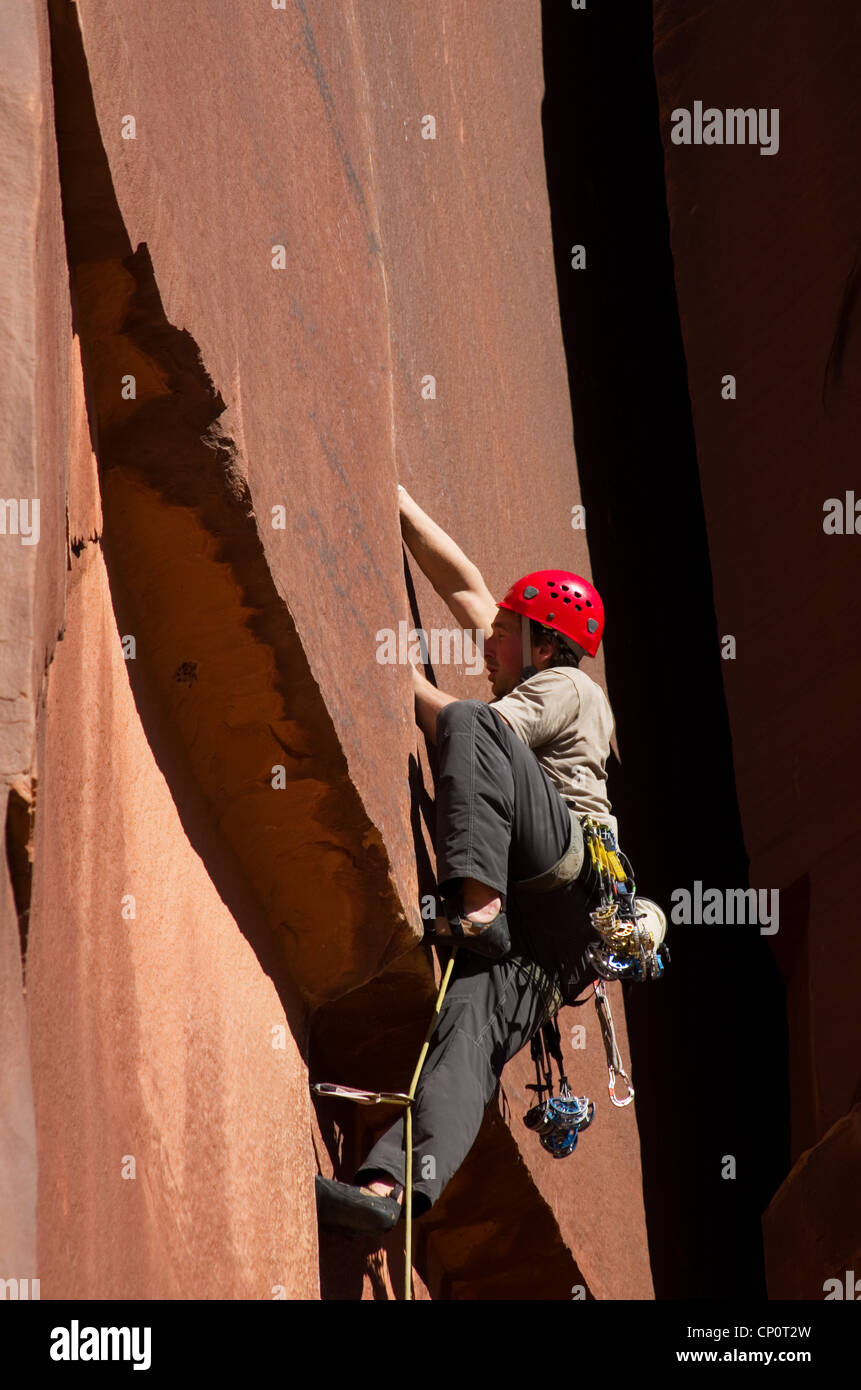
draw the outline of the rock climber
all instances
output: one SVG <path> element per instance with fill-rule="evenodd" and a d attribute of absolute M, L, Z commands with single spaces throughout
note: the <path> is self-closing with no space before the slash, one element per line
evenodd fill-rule
<path fill-rule="evenodd" d="M 401 533 L 413 557 L 462 628 L 483 632 L 485 664 L 493 700 L 459 699 L 438 689 L 413 666 L 416 721 L 437 751 L 436 824 L 437 889 L 444 909 L 433 934 L 458 938 L 462 947 L 422 1073 L 413 1107 L 414 1211 L 418 1217 L 429 1209 L 469 1152 L 504 1066 L 547 1020 L 597 978 L 587 956 L 592 883 L 578 818 L 590 816 L 618 831 L 607 797 L 605 767 L 615 720 L 605 693 L 579 666 L 583 657 L 596 655 L 605 624 L 602 601 L 590 582 L 567 572 L 543 571 L 520 578 L 497 605 L 476 566 L 403 488 L 399 487 Z M 369 1233 L 389 1231 L 400 1218 L 404 1183 L 404 1115 L 373 1146 L 351 1184 L 316 1178 L 318 1215 L 321 1229 Z"/>

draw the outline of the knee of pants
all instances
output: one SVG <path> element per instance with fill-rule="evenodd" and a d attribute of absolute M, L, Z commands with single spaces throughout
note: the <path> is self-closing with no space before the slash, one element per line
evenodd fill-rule
<path fill-rule="evenodd" d="M 493 721 L 494 717 L 490 711 L 489 706 L 483 701 L 471 699 L 453 701 L 442 708 L 439 712 L 437 719 L 437 733 L 469 728 L 476 717 L 476 709 L 479 713 L 477 718 L 488 717 Z"/>

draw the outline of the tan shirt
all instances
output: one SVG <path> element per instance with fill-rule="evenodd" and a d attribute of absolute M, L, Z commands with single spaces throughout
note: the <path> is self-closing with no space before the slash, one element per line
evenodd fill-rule
<path fill-rule="evenodd" d="M 490 703 L 490 707 L 505 718 L 515 734 L 535 752 L 537 760 L 566 802 L 582 816 L 589 815 L 610 825 L 618 839 L 617 821 L 610 813 L 611 804 L 607 796 L 605 766 L 609 753 L 614 724 L 612 709 L 604 692 L 585 672 L 573 667 L 554 667 L 536 674 L 522 682 L 510 694 Z"/>

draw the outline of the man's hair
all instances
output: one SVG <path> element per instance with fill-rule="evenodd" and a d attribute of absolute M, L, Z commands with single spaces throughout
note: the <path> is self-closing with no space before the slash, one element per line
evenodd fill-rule
<path fill-rule="evenodd" d="M 551 658 L 546 669 L 561 666 L 579 666 L 580 656 L 574 648 L 575 644 L 553 629 L 545 627 L 535 619 L 530 619 L 530 632 L 531 640 L 534 645 L 551 644 L 554 649 L 554 654 Z"/>

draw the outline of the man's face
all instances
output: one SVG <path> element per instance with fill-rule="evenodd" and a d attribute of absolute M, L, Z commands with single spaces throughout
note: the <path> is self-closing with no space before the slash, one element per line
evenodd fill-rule
<path fill-rule="evenodd" d="M 484 655 L 487 672 L 494 698 L 499 698 L 511 692 L 520 680 L 523 664 L 521 638 L 521 621 L 526 622 L 521 616 L 506 609 L 499 608 L 492 624 L 492 635 L 484 640 Z M 551 659 L 552 650 L 549 646 L 532 647 L 532 663 L 541 671 Z"/>

